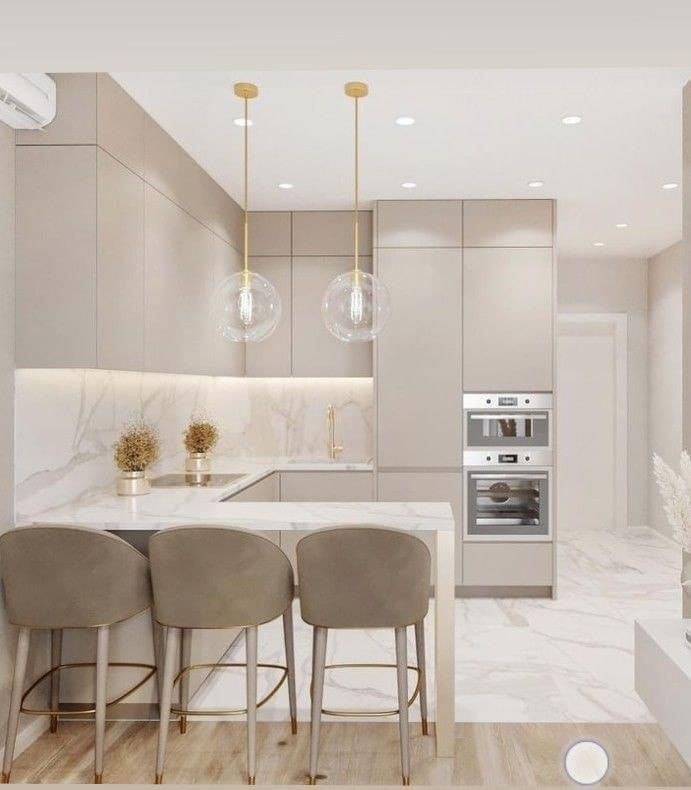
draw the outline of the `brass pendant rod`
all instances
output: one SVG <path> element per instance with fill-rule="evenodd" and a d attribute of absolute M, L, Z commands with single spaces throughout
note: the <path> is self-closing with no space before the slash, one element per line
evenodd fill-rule
<path fill-rule="evenodd" d="M 244 263 L 245 285 L 247 285 L 248 275 L 249 270 L 248 265 L 248 166 L 248 98 L 246 94 L 244 97 Z"/>
<path fill-rule="evenodd" d="M 355 161 L 355 171 L 354 188 L 355 192 L 354 207 L 354 254 L 355 258 L 354 265 L 356 284 L 358 280 L 359 266 L 359 96 L 354 98 L 355 104 L 355 149 L 354 153 Z"/>

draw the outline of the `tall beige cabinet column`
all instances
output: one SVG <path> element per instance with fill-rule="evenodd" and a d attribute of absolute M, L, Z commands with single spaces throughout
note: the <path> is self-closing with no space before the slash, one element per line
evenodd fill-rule
<path fill-rule="evenodd" d="M 691 450 L 691 81 L 685 85 L 683 93 L 683 220 L 682 261 L 682 325 L 683 329 L 682 342 L 682 447 L 687 450 Z"/>
<path fill-rule="evenodd" d="M 440 201 L 380 201 L 376 207 L 375 259 L 377 274 L 388 287 L 391 297 L 391 314 L 388 324 L 375 343 L 377 494 L 381 501 L 449 501 L 458 525 L 461 518 L 461 453 L 462 259 L 461 200 Z M 460 541 L 456 541 L 459 548 L 456 578 L 460 584 Z"/>

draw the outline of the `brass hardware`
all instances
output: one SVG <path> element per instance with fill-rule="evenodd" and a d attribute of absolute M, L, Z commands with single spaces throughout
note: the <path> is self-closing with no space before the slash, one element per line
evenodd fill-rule
<path fill-rule="evenodd" d="M 422 732 L 423 736 L 425 736 L 429 735 L 429 731 L 428 722 L 426 718 L 422 718 Z"/>
<path fill-rule="evenodd" d="M 402 779 L 402 785 L 405 786 L 410 786 L 410 777 L 407 777 L 403 776 Z"/>
<path fill-rule="evenodd" d="M 94 776 L 94 784 L 102 784 L 102 773 L 96 773 Z"/>
<path fill-rule="evenodd" d="M 56 715 L 51 715 L 50 718 L 50 726 L 49 730 L 51 734 L 55 734 L 57 732 L 58 726 L 58 716 Z"/>
<path fill-rule="evenodd" d="M 308 784 L 312 786 L 317 784 L 317 778 L 315 777 L 309 776 L 308 779 Z"/>
<path fill-rule="evenodd" d="M 328 446 L 329 456 L 332 461 L 336 460 L 339 453 L 343 451 L 344 447 L 341 445 L 336 445 L 335 440 L 335 410 L 333 405 L 329 404 L 327 408 L 327 415 L 329 438 L 329 442 Z"/>
<path fill-rule="evenodd" d="M 187 730 L 187 716 L 184 715 L 180 717 L 179 724 L 179 730 L 181 735 L 182 735 L 186 734 Z"/>
<path fill-rule="evenodd" d="M 57 716 L 79 716 L 85 714 L 95 714 L 96 710 L 95 705 L 71 710 L 49 709 L 34 709 L 25 707 L 24 703 L 29 694 L 43 681 L 54 673 L 66 668 L 75 668 L 96 667 L 94 662 L 79 662 L 62 664 L 52 667 L 29 686 L 22 696 L 20 706 L 20 711 L 25 714 L 36 715 L 51 715 L 51 721 L 55 717 L 57 729 Z M 106 703 L 106 707 L 114 705 L 124 700 L 145 684 L 156 672 L 156 667 L 148 664 L 125 662 L 114 662 L 108 664 L 108 668 L 113 667 L 122 667 L 144 669 L 149 670 L 142 680 L 116 698 Z"/>
<path fill-rule="evenodd" d="M 178 706 L 171 706 L 171 712 L 184 717 L 193 716 L 241 715 L 247 713 L 247 709 L 220 709 L 216 708 L 206 710 L 184 709 Z M 287 678 L 288 670 L 286 666 L 268 663 L 258 663 L 257 667 L 282 670 L 281 678 L 265 697 L 256 703 L 257 709 L 267 703 L 279 690 Z M 233 668 L 246 667 L 247 663 L 220 663 L 216 664 L 194 664 L 183 668 L 174 679 L 173 686 L 177 684 L 182 676 L 191 671 L 200 669 Z"/>
<path fill-rule="evenodd" d="M 255 785 L 256 783 L 256 777 L 252 776 L 249 776 L 248 779 L 248 784 L 251 785 Z"/>
<path fill-rule="evenodd" d="M 163 782 L 163 775 L 162 773 L 160 774 L 156 774 L 155 779 L 155 784 L 159 785 L 164 783 Z"/>
<path fill-rule="evenodd" d="M 339 717 L 384 717 L 400 714 L 400 708 L 386 710 L 358 709 L 348 710 L 346 709 L 334 710 L 323 708 L 321 714 Z M 343 664 L 329 664 L 324 667 L 325 670 L 346 668 L 385 668 L 397 669 L 397 664 L 373 663 L 345 663 Z M 407 703 L 407 707 L 411 706 L 419 695 L 423 674 L 421 669 L 415 666 L 408 665 L 407 669 L 414 671 L 417 677 L 416 685 L 412 695 Z"/>
<path fill-rule="evenodd" d="M 351 98 L 362 98 L 368 96 L 368 86 L 366 83 L 357 81 L 352 81 L 345 84 L 344 89 L 346 95 Z"/>
<path fill-rule="evenodd" d="M 256 84 L 245 82 L 239 82 L 234 84 L 234 93 L 238 98 L 249 99 L 256 98 L 258 95 L 258 88 Z"/>
<path fill-rule="evenodd" d="M 1 783 L 4 784 L 9 784 L 10 782 L 10 774 L 8 771 L 7 773 L 3 772 L 2 775 Z"/>
<path fill-rule="evenodd" d="M 360 82 L 349 82 L 345 84 L 345 94 L 349 97 L 354 99 L 355 108 L 354 117 L 354 225 L 353 229 L 354 235 L 354 283 L 357 287 L 359 283 L 359 250 L 359 99 L 368 96 L 368 87 L 366 83 Z"/>
<path fill-rule="evenodd" d="M 297 733 L 297 720 L 295 717 L 291 717 L 291 734 L 296 735 Z"/>

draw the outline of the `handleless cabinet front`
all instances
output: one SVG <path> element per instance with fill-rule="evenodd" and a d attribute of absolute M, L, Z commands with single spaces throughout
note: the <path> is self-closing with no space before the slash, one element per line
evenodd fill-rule
<path fill-rule="evenodd" d="M 452 248 L 394 249 L 379 249 L 378 274 L 390 291 L 391 311 L 388 323 L 377 340 L 378 434 L 378 462 L 380 467 L 411 468 L 438 467 L 459 467 L 461 442 L 461 250 Z"/>
<path fill-rule="evenodd" d="M 553 387 L 553 256 L 551 248 L 474 248 L 464 250 L 463 271 L 463 379 L 465 392 L 480 392 L 551 391 Z"/>

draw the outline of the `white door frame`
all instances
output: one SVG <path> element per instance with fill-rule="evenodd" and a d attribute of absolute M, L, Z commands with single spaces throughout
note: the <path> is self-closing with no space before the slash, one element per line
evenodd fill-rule
<path fill-rule="evenodd" d="M 628 338 L 628 317 L 626 313 L 560 313 L 557 317 L 559 334 L 570 325 L 605 325 L 611 328 L 614 336 L 615 349 L 615 395 L 614 478 L 615 482 L 614 503 L 614 521 L 616 531 L 626 530 L 628 523 Z M 559 395 L 557 390 L 556 403 L 558 409 Z"/>

